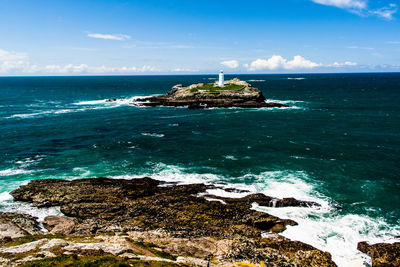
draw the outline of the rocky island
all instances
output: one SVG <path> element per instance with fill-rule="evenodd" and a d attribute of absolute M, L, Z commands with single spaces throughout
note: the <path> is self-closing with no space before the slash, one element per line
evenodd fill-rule
<path fill-rule="evenodd" d="M 135 105 L 142 106 L 156 106 L 187 107 L 191 109 L 216 108 L 277 108 L 290 107 L 283 104 L 271 102 L 265 102 L 266 99 L 262 93 L 262 92 L 245 81 L 242 81 L 237 78 L 227 81 L 223 86 L 219 86 L 218 83 L 210 83 L 206 84 L 202 83 L 194 84 L 185 87 L 181 84 L 176 85 L 165 95 L 155 96 L 139 99 L 135 103 Z"/>

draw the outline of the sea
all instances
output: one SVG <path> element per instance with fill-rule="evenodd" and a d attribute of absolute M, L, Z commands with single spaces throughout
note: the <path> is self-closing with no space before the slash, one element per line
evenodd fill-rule
<path fill-rule="evenodd" d="M 400 241 L 400 73 L 370 73 L 364 74 L 226 75 L 226 80 L 237 77 L 248 82 L 263 92 L 268 101 L 288 104 L 288 108 L 190 110 L 186 108 L 160 107 L 139 107 L 132 105 L 140 97 L 167 93 L 173 85 L 214 82 L 218 75 L 146 76 L 18 77 L 0 77 L 0 211 L 28 213 L 41 219 L 50 214 L 60 214 L 58 207 L 38 209 L 28 204 L 14 201 L 9 192 L 34 179 L 74 179 L 104 177 L 130 179 L 146 176 L 161 180 L 183 183 L 222 183 L 227 187 L 259 192 L 276 198 L 290 197 L 318 202 L 321 206 L 312 208 L 296 207 L 275 208 L 252 205 L 254 209 L 297 221 L 299 226 L 290 226 L 282 235 L 293 240 L 298 240 L 330 253 L 338 266 L 370 266 L 370 258 L 357 250 L 357 243 L 364 240 L 371 243 Z M 241 198 L 245 193 L 226 192 L 222 190 L 209 190 L 214 194 Z"/>

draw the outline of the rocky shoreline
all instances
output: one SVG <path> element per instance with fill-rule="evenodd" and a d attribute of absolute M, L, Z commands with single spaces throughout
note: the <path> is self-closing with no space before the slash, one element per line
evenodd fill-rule
<path fill-rule="evenodd" d="M 227 82 L 227 87 L 219 87 L 215 84 L 208 84 L 200 83 L 191 85 L 186 87 L 180 84 L 173 86 L 171 90 L 165 95 L 142 98 L 137 100 L 134 105 L 139 106 L 154 107 L 158 106 L 181 107 L 187 107 L 191 109 L 220 108 L 284 108 L 289 106 L 283 104 L 270 102 L 265 102 L 266 99 L 258 89 L 253 87 L 247 82 L 235 78 Z"/>
<path fill-rule="evenodd" d="M 317 203 L 290 198 L 278 199 L 261 194 L 250 194 L 241 198 L 230 198 L 211 195 L 206 191 L 215 188 L 231 191 L 236 189 L 225 189 L 218 185 L 193 184 L 185 185 L 163 182 L 146 177 L 129 180 L 101 178 L 84 179 L 71 181 L 54 179 L 34 180 L 11 193 L 16 201 L 28 202 L 37 207 L 46 207 L 59 206 L 61 211 L 66 216 L 47 216 L 42 223 L 48 232 L 43 232 L 35 218 L 29 215 L 9 213 L 0 213 L 0 264 L 5 265 L 50 266 L 71 263 L 114 266 L 335 266 L 330 254 L 298 241 L 292 241 L 280 235 L 287 227 L 297 225 L 295 221 L 277 217 L 250 209 L 253 202 L 262 206 L 285 207 L 290 206 L 313 207 Z M 399 244 L 371 245 L 360 243 L 359 250 L 369 254 L 373 260 L 373 266 L 398 266 Z M 395 265 L 382 265 L 385 259 Z"/>

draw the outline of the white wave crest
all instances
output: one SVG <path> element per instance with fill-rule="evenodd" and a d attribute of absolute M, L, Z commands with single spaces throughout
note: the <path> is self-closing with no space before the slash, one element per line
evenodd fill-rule
<path fill-rule="evenodd" d="M 141 135 L 146 136 L 156 137 L 160 138 L 165 136 L 164 134 L 154 133 L 141 133 Z"/>
<path fill-rule="evenodd" d="M 255 79 L 251 80 L 248 80 L 248 82 L 264 82 L 267 80 L 260 80 Z"/>
<path fill-rule="evenodd" d="M 11 176 L 23 174 L 27 174 L 35 172 L 34 170 L 27 170 L 23 169 L 9 168 L 10 169 L 1 170 L 0 172 L 0 176 Z"/>
<path fill-rule="evenodd" d="M 133 97 L 117 99 L 118 98 L 112 99 L 90 100 L 85 101 L 81 101 L 73 103 L 73 105 L 78 105 L 83 106 L 81 105 L 87 106 L 98 105 L 116 107 L 126 105 L 131 105 L 136 103 L 139 99 L 151 97 L 157 95 L 150 95 L 148 96 L 133 96 Z"/>
<path fill-rule="evenodd" d="M 290 77 L 286 79 L 291 80 L 304 80 L 307 78 L 301 77 L 296 77 L 292 78 L 294 77 Z"/>

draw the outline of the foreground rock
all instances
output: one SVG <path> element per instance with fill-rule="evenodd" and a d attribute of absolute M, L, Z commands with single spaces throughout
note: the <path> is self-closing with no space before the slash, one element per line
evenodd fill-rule
<path fill-rule="evenodd" d="M 289 106 L 279 103 L 265 102 L 265 98 L 261 92 L 246 82 L 236 78 L 226 82 L 230 85 L 221 88 L 211 84 L 202 84 L 204 83 L 195 84 L 185 87 L 180 84 L 174 86 L 170 92 L 166 95 L 156 96 L 140 99 L 138 99 L 135 105 L 144 106 L 162 106 L 183 107 L 187 106 L 191 109 L 214 108 L 228 108 L 232 107 L 241 108 L 278 108 L 287 107 Z"/>
<path fill-rule="evenodd" d="M 391 267 L 400 266 L 400 243 L 395 243 L 391 244 L 385 243 L 379 243 L 370 245 L 366 242 L 359 242 L 357 248 L 362 252 L 370 256 L 372 260 L 372 267 Z"/>
<path fill-rule="evenodd" d="M 0 248 L 0 264 L 12 266 L 30 263 L 28 266 L 66 266 L 96 266 L 101 263 L 105 266 L 143 266 L 286 266 L 336 266 L 330 259 L 330 254 L 316 249 L 303 243 L 289 240 L 276 234 L 272 234 L 263 239 L 226 238 L 218 239 L 209 237 L 187 238 L 171 237 L 168 232 L 160 230 L 153 230 L 149 231 L 136 231 L 118 234 L 110 233 L 103 235 L 79 236 L 39 235 L 14 239 Z"/>
<path fill-rule="evenodd" d="M 281 219 L 266 213 L 258 212 L 251 209 L 252 203 L 256 202 L 260 205 L 271 206 L 311 206 L 317 203 L 289 199 L 276 199 L 260 194 L 254 194 L 235 199 L 208 195 L 207 190 L 217 186 L 200 184 L 184 185 L 168 184 L 149 178 L 125 180 L 98 178 L 69 181 L 63 180 L 34 180 L 11 193 L 16 200 L 29 202 L 38 207 L 60 206 L 61 211 L 67 216 L 47 216 L 43 224 L 53 235 L 45 235 L 42 239 L 36 238 L 33 244 L 21 246 L 20 242 L 10 241 L 2 251 L 0 248 L 0 256 L 12 262 L 20 261 L 22 256 L 17 257 L 10 251 L 17 251 L 24 254 L 24 261 L 40 261 L 39 256 L 69 261 L 71 253 L 76 255 L 75 261 L 85 261 L 89 257 L 110 257 L 106 260 L 130 265 L 145 261 L 150 266 L 158 266 L 154 262 L 162 261 L 163 266 L 242 266 L 246 264 L 282 266 L 335 266 L 329 253 L 321 251 L 309 245 L 296 241 L 292 241 L 279 235 L 288 225 L 297 225 L 294 221 Z M 20 246 L 15 248 L 8 246 L 14 242 Z M 261 233 L 269 233 L 262 239 Z M 213 202 L 206 199 L 218 199 Z"/>
<path fill-rule="evenodd" d="M 8 213 L 0 212 L 0 238 L 9 237 L 13 238 L 27 235 L 31 235 L 40 234 L 41 232 L 39 228 L 38 224 L 34 217 L 26 214 Z"/>

